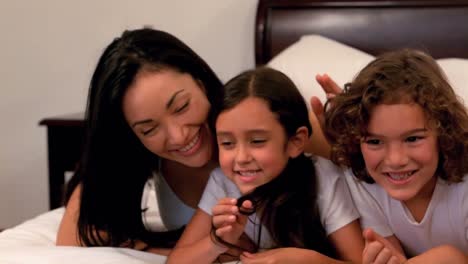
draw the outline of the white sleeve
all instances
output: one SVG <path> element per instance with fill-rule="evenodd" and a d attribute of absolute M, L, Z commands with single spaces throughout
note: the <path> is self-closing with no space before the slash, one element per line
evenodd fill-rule
<path fill-rule="evenodd" d="M 326 230 L 327 236 L 353 221 L 359 218 L 359 214 L 355 207 L 348 189 L 343 178 L 344 176 L 342 170 L 330 161 L 320 158 L 316 158 L 315 166 L 317 181 L 318 201 L 317 199 L 322 224 Z"/>
<path fill-rule="evenodd" d="M 344 176 L 349 189 L 353 200 L 360 215 L 360 222 L 362 228 L 372 228 L 376 232 L 382 236 L 387 237 L 393 235 L 393 232 L 390 227 L 385 216 L 384 212 L 381 208 L 378 203 L 375 199 L 368 191 L 364 186 L 364 183 L 356 178 L 350 169 L 345 171 Z"/>
<path fill-rule="evenodd" d="M 212 216 L 212 207 L 216 205 L 219 199 L 227 197 L 238 198 L 240 197 L 240 193 L 235 184 L 228 179 L 222 172 L 220 168 L 218 167 L 211 172 L 210 177 L 204 190 L 203 194 L 199 203 L 198 207 L 208 214 Z"/>
<path fill-rule="evenodd" d="M 462 207 L 461 206 L 462 212 L 462 217 L 464 217 L 464 229 L 466 242 L 468 242 L 468 176 L 465 176 L 464 178 L 464 182 L 458 184 L 462 184 L 461 188 L 462 192 L 462 199 L 461 203 Z"/>

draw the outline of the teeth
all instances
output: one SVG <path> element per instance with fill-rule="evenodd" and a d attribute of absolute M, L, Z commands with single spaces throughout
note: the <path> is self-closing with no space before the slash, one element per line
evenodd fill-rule
<path fill-rule="evenodd" d="M 187 145 L 184 147 L 179 149 L 180 152 L 185 152 L 190 150 L 197 142 L 199 138 L 200 134 L 198 133 L 196 137 Z"/>
<path fill-rule="evenodd" d="M 258 170 L 251 170 L 249 171 L 238 171 L 238 173 L 242 176 L 253 176 L 257 174 Z"/>
<path fill-rule="evenodd" d="M 386 173 L 388 176 L 394 180 L 403 180 L 408 178 L 415 172 L 409 172 L 407 173 Z"/>

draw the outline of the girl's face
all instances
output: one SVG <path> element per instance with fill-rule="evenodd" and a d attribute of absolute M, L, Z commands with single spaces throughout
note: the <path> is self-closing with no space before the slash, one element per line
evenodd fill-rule
<path fill-rule="evenodd" d="M 430 198 L 437 179 L 435 173 L 438 165 L 439 155 L 436 131 L 429 126 L 423 110 L 419 104 L 394 104 L 390 105 L 382 104 L 376 106 L 371 113 L 368 128 L 368 136 L 361 140 L 361 149 L 368 173 L 392 198 L 405 202 L 414 201 L 421 198 Z"/>
<path fill-rule="evenodd" d="M 264 100 L 253 97 L 248 97 L 233 108 L 222 112 L 218 117 L 216 123 L 216 132 L 219 149 L 219 159 L 221 168 L 227 177 L 237 185 L 243 195 L 258 187 L 270 181 L 279 175 L 285 167 L 290 156 L 291 148 L 286 133 L 274 114 L 270 110 L 267 104 Z"/>
<path fill-rule="evenodd" d="M 205 94 L 201 83 L 196 81 L 189 75 L 170 70 L 163 70 L 158 72 L 143 71 L 139 73 L 123 98 L 123 111 L 127 122 L 136 135 L 148 150 L 163 158 L 175 161 L 191 167 L 200 167 L 206 164 L 211 159 L 213 148 L 212 136 L 208 126 L 207 119 L 210 108 L 210 104 Z"/>

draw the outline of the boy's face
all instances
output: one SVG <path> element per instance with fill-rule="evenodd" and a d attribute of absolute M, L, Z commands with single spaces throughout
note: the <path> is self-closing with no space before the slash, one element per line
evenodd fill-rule
<path fill-rule="evenodd" d="M 376 106 L 371 113 L 367 131 L 369 135 L 361 140 L 361 149 L 368 173 L 392 198 L 408 203 L 417 199 L 430 199 L 437 180 L 435 173 L 438 165 L 439 155 L 436 131 L 429 126 L 423 110 L 419 105 L 414 104 L 381 104 Z"/>
<path fill-rule="evenodd" d="M 233 108 L 222 112 L 218 117 L 216 123 L 216 132 L 219 149 L 219 159 L 221 168 L 226 176 L 237 185 L 243 195 L 277 177 L 285 167 L 290 157 L 289 150 L 289 143 L 285 131 L 275 116 L 270 110 L 266 102 L 261 99 L 253 97 L 250 97 L 245 99 Z"/>

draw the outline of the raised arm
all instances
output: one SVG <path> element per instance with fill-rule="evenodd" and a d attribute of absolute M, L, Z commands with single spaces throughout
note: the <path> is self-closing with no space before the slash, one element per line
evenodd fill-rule
<path fill-rule="evenodd" d="M 317 97 L 313 96 L 310 100 L 310 103 L 312 111 L 309 114 L 309 119 L 313 129 L 313 134 L 305 148 L 305 151 L 311 153 L 327 158 L 331 157 L 330 156 L 330 146 L 324 135 L 323 131 L 324 117 L 324 107 L 323 103 Z M 322 75 L 317 75 L 316 80 L 320 85 L 326 94 L 328 99 L 338 94 L 341 93 L 342 90 L 328 75 L 324 74 Z"/>

